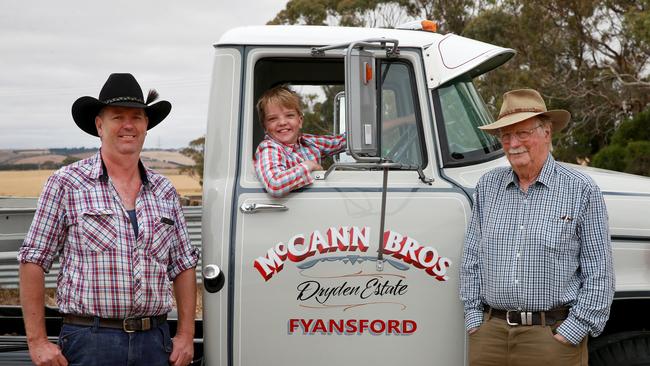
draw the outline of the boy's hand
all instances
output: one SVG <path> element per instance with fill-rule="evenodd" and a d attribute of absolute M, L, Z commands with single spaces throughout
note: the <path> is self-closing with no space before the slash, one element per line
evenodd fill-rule
<path fill-rule="evenodd" d="M 317 170 L 323 170 L 322 166 L 317 162 L 314 160 L 307 160 L 303 161 L 303 163 L 307 168 L 310 172 Z"/>

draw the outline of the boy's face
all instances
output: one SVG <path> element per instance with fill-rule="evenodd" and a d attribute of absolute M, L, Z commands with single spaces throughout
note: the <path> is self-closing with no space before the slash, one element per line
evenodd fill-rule
<path fill-rule="evenodd" d="M 303 123 L 303 120 L 297 110 L 293 109 L 288 109 L 284 106 L 271 103 L 265 107 L 265 114 L 264 127 L 267 133 L 276 140 L 287 145 L 297 143 Z"/>

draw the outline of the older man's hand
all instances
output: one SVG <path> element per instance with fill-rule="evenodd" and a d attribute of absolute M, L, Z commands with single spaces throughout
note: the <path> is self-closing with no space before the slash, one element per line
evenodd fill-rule
<path fill-rule="evenodd" d="M 467 331 L 468 335 L 471 335 L 478 331 L 479 328 L 477 327 L 473 327 L 475 328 L 471 328 Z"/>
<path fill-rule="evenodd" d="M 554 337 L 558 342 L 569 345 L 572 345 L 565 337 L 558 333 L 554 334 Z"/>

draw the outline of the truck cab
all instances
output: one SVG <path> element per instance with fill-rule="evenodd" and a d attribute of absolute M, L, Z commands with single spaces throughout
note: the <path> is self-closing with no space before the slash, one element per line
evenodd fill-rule
<path fill-rule="evenodd" d="M 446 35 L 420 30 L 416 23 L 403 29 L 387 29 L 299 26 L 266 26 L 238 28 L 225 33 L 216 44 L 205 149 L 202 249 L 204 275 L 203 316 L 204 360 L 206 365 L 342 365 L 355 364 L 394 365 L 406 361 L 411 364 L 461 365 L 467 363 L 462 304 L 458 295 L 458 275 L 464 236 L 472 207 L 472 193 L 480 176 L 494 167 L 508 165 L 498 140 L 476 128 L 494 120 L 472 80 L 508 61 L 516 51 L 450 34 Z M 592 364 L 600 357 L 605 365 L 611 344 L 646 340 L 650 320 L 631 316 L 630 310 L 643 313 L 650 303 L 650 179 L 606 171 L 578 167 L 593 176 L 604 192 L 609 212 L 617 280 L 617 295 L 603 343 L 594 345 Z M 325 117 L 328 130 L 316 122 L 308 132 L 322 134 L 347 133 L 348 149 L 315 176 L 314 183 L 278 199 L 266 193 L 253 168 L 254 151 L 265 135 L 254 105 L 262 93 L 275 85 L 289 85 Z"/>

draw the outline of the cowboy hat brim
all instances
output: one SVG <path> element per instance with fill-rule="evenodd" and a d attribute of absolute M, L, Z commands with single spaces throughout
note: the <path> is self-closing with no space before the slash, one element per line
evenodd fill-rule
<path fill-rule="evenodd" d="M 490 124 L 483 126 L 479 126 L 478 128 L 493 135 L 498 135 L 499 129 L 521 122 L 530 118 L 543 115 L 548 117 L 553 122 L 553 131 L 559 131 L 565 128 L 569 121 L 571 116 L 569 112 L 565 110 L 552 110 L 544 112 L 523 112 L 511 114 L 501 118 Z"/>
<path fill-rule="evenodd" d="M 102 102 L 95 98 L 89 96 L 85 96 L 76 100 L 72 106 L 72 116 L 77 126 L 85 132 L 93 136 L 98 137 L 97 130 L 95 124 L 95 118 L 104 106 L 111 106 L 135 108 L 143 108 L 148 118 L 148 130 L 154 127 L 167 117 L 171 110 L 171 104 L 167 101 L 161 101 L 148 106 L 147 104 L 130 101 L 123 101 L 107 104 Z"/>

